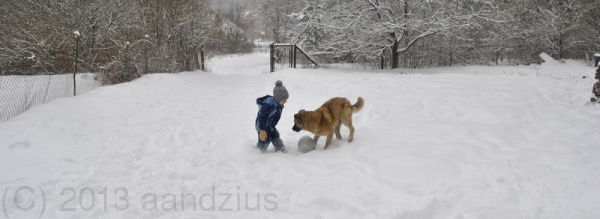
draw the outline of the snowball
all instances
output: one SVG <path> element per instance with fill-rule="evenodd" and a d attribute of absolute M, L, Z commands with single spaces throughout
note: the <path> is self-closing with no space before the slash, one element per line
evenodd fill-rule
<path fill-rule="evenodd" d="M 315 150 L 316 146 L 316 143 L 311 137 L 307 136 L 303 136 L 298 142 L 298 150 L 304 153 L 314 150 Z"/>

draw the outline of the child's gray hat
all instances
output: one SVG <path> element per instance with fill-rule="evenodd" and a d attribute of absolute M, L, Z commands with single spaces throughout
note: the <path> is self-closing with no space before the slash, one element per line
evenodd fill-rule
<path fill-rule="evenodd" d="M 283 85 L 282 81 L 278 80 L 277 79 L 275 86 L 273 90 L 273 96 L 277 102 L 288 99 L 289 97 L 288 91 L 287 90 Z"/>

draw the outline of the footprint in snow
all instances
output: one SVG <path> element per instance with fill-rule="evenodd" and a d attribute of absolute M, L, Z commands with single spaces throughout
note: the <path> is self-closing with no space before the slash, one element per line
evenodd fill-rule
<path fill-rule="evenodd" d="M 18 141 L 20 142 L 11 143 L 13 144 L 9 145 L 9 149 L 12 151 L 23 152 L 28 152 L 31 146 L 30 142 L 26 141 Z"/>
<path fill-rule="evenodd" d="M 75 164 L 77 163 L 77 161 L 71 158 L 64 157 L 63 159 L 62 157 L 62 160 L 68 163 Z"/>

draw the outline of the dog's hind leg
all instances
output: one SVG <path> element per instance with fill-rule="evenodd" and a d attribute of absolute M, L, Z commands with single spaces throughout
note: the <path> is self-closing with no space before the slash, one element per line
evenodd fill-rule
<path fill-rule="evenodd" d="M 333 138 L 333 134 L 329 134 L 327 137 L 326 143 L 325 145 L 325 149 L 329 148 L 328 147 L 332 142 Z"/>
<path fill-rule="evenodd" d="M 342 137 L 340 131 L 341 125 L 341 121 L 337 126 L 335 130 L 335 134 L 337 139 L 342 139 Z"/>
<path fill-rule="evenodd" d="M 342 123 L 350 129 L 350 132 L 348 140 L 349 142 L 353 142 L 352 141 L 354 137 L 354 134 L 355 130 L 352 124 L 352 117 L 347 117 L 342 120 Z"/>

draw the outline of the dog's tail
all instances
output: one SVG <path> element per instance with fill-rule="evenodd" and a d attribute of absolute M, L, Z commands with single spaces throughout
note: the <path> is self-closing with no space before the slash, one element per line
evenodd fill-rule
<path fill-rule="evenodd" d="M 358 98 L 357 102 L 353 105 L 352 104 L 352 109 L 353 113 L 357 113 L 358 112 L 363 108 L 364 104 L 364 99 L 362 97 L 358 97 Z"/>

